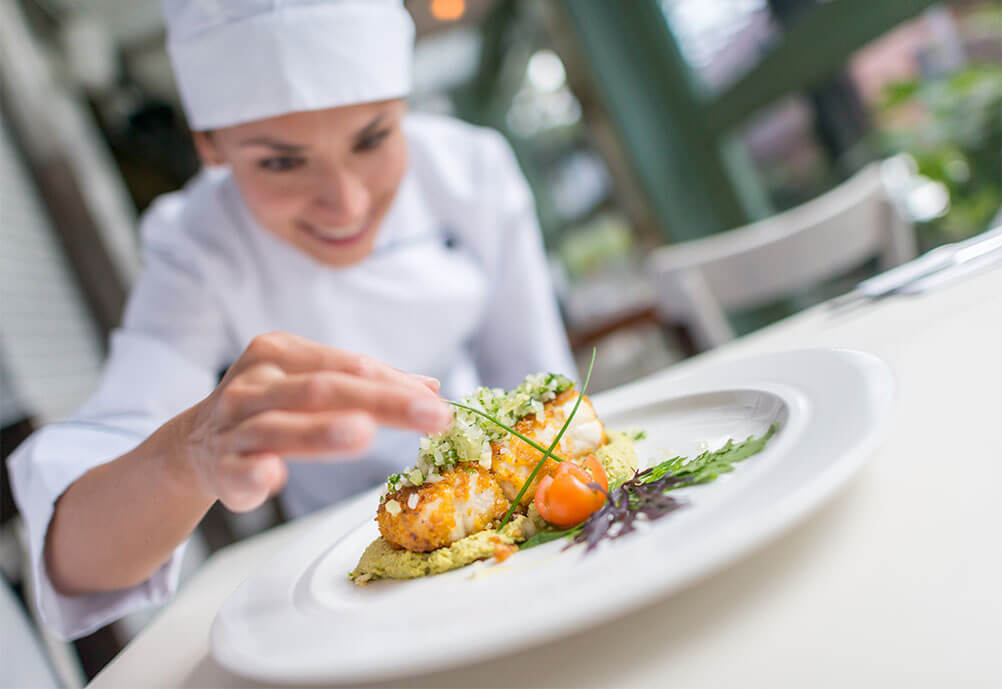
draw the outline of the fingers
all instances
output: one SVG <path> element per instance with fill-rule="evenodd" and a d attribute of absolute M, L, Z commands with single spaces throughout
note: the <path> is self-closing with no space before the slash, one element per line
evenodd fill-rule
<path fill-rule="evenodd" d="M 344 373 L 366 379 L 398 384 L 414 388 L 427 389 L 437 393 L 438 381 L 426 376 L 418 376 L 403 372 L 373 358 L 320 344 L 289 333 L 271 333 L 254 338 L 241 358 L 244 366 L 265 363 L 276 364 L 289 374 L 317 371 L 331 371 Z"/>
<path fill-rule="evenodd" d="M 200 463 L 207 467 L 217 497 L 231 510 L 244 511 L 254 508 L 282 488 L 288 476 L 284 456 L 357 456 L 370 446 L 378 423 L 431 433 L 445 429 L 452 419 L 451 408 L 438 398 L 439 382 L 433 378 L 406 373 L 369 357 L 322 345 L 289 333 L 274 333 L 254 338 L 241 357 L 229 369 L 214 394 L 206 400 L 203 437 Z"/>
<path fill-rule="evenodd" d="M 371 444 L 376 428 L 374 419 L 368 414 L 360 412 L 341 412 L 309 413 L 271 410 L 251 417 L 223 434 L 222 443 L 228 453 L 245 454 L 263 454 L 313 456 L 318 455 L 351 456 L 362 452 Z"/>
<path fill-rule="evenodd" d="M 287 466 L 281 458 L 273 454 L 263 454 L 244 456 L 231 454 L 221 458 L 217 466 L 217 494 L 221 502 L 230 510 L 236 512 L 245 512 L 260 506 L 267 498 L 278 493 L 285 484 L 288 474 Z"/>
<path fill-rule="evenodd" d="M 440 388 L 440 383 L 436 378 L 425 376 L 418 374 L 408 374 L 420 382 L 433 392 L 437 394 Z"/>
<path fill-rule="evenodd" d="M 412 388 L 383 382 L 360 379 L 343 373 L 323 372 L 295 375 L 273 382 L 263 387 L 244 388 L 234 385 L 224 395 L 228 404 L 230 418 L 238 420 L 272 409 L 312 412 L 357 410 L 370 414 L 377 423 L 429 433 L 441 431 L 448 426 L 452 418 L 451 408 L 432 394 L 428 387 L 418 392 Z"/>

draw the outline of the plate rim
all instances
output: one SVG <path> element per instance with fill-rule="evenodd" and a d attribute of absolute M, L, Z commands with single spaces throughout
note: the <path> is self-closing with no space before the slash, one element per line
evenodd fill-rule
<path fill-rule="evenodd" d="M 343 668 L 337 675 L 270 666 L 264 659 L 241 652 L 228 642 L 225 617 L 228 608 L 255 577 L 252 573 L 231 592 L 215 614 L 210 631 L 210 653 L 223 667 L 239 676 L 278 683 L 379 681 L 411 675 L 447 670 L 522 650 L 590 628 L 626 614 L 656 598 L 673 596 L 700 580 L 729 567 L 794 528 L 838 493 L 874 452 L 888 424 L 897 390 L 896 378 L 887 363 L 870 352 L 840 348 L 809 348 L 767 353 L 728 360 L 677 373 L 670 370 L 610 391 L 608 403 L 601 394 L 594 396 L 596 407 L 611 404 L 614 408 L 603 413 L 614 414 L 630 408 L 621 401 L 672 382 L 689 382 L 690 386 L 648 399 L 637 406 L 700 393 L 742 389 L 770 389 L 769 380 L 760 381 L 764 388 L 746 382 L 724 386 L 691 385 L 742 364 L 785 357 L 820 353 L 841 358 L 860 370 L 869 393 L 880 393 L 879 412 L 863 433 L 825 467 L 765 510 L 755 528 L 733 524 L 718 529 L 694 551 L 693 564 L 661 586 L 649 577 L 641 589 L 619 594 L 617 605 L 604 605 L 584 615 L 575 615 L 522 636 L 464 647 L 461 660 L 435 658 L 415 659 L 375 668 L 361 669 Z M 281 548 L 269 561 L 277 559 L 332 523 L 334 515 L 351 514 L 355 504 L 369 502 L 376 491 L 368 491 L 349 501 L 325 519 Z M 345 530 L 338 539 L 349 535 Z"/>

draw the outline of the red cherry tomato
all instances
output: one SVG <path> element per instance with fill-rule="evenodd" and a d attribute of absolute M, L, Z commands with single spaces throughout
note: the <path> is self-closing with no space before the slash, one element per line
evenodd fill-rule
<path fill-rule="evenodd" d="M 593 455 L 589 455 L 584 462 L 590 473 L 580 466 L 569 462 L 563 462 L 552 475 L 545 476 L 538 484 L 534 498 L 537 509 L 542 517 L 548 522 L 557 526 L 566 527 L 573 526 L 585 520 L 605 503 L 608 486 L 608 478 L 600 462 Z M 597 484 L 602 490 L 597 489 L 590 484 Z"/>
<path fill-rule="evenodd" d="M 607 493 L 609 488 L 607 475 L 601 463 L 594 454 L 589 454 L 586 458 L 584 463 L 591 475 L 592 482 L 598 483 L 601 486 L 603 493 Z"/>

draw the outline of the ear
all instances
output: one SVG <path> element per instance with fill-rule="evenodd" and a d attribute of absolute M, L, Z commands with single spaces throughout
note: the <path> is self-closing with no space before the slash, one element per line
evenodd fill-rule
<path fill-rule="evenodd" d="M 211 131 L 196 131 L 192 133 L 193 142 L 197 153 L 203 165 L 208 166 L 217 166 L 223 164 L 223 159 L 213 138 Z"/>

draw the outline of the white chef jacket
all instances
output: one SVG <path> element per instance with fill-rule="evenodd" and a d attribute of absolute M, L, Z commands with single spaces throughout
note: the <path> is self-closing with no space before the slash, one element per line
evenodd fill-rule
<path fill-rule="evenodd" d="M 109 356 L 98 391 L 73 417 L 38 431 L 11 456 L 10 469 L 15 496 L 27 526 L 39 607 L 44 621 L 64 638 L 82 636 L 136 609 L 165 601 L 175 591 L 183 544 L 149 580 L 126 590 L 69 597 L 56 593 L 47 576 L 41 554 L 55 500 L 83 473 L 128 451 L 173 416 L 204 398 L 256 334 L 282 330 L 339 348 L 364 353 L 403 370 L 437 377 L 442 383 L 441 395 L 455 399 L 481 384 L 511 388 L 530 372 L 551 371 L 573 375 L 573 365 L 551 288 L 530 192 L 505 141 L 497 133 L 444 118 L 412 114 L 403 123 L 409 146 L 408 170 L 379 231 L 373 254 L 347 269 L 326 267 L 262 229 L 250 215 L 228 170 L 203 171 L 181 191 L 157 199 L 141 223 L 146 264 L 129 298 L 121 327 L 112 334 Z M 381 428 L 369 453 L 360 462 L 291 462 L 288 483 L 280 498 L 291 515 L 299 515 L 375 485 L 416 459 L 418 434 Z"/>

